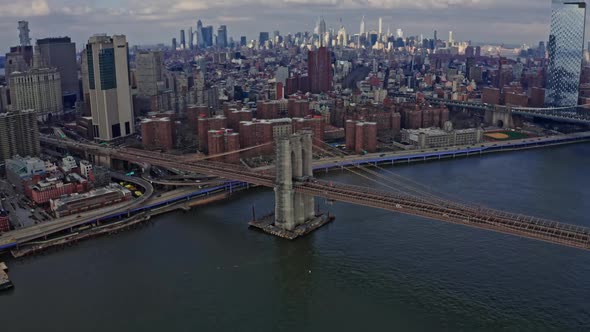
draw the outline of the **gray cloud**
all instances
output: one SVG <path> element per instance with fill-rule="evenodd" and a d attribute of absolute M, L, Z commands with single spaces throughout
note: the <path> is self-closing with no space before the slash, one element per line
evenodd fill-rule
<path fill-rule="evenodd" d="M 401 27 L 406 34 L 431 36 L 434 29 L 438 30 L 440 38 L 446 38 L 447 31 L 453 30 L 457 39 L 479 41 L 501 41 L 509 43 L 535 43 L 548 37 L 550 0 L 333 0 L 120 0 L 104 0 L 100 2 L 88 0 L 0 0 L 0 44 L 5 49 L 17 42 L 16 22 L 21 19 L 29 19 L 32 38 L 52 36 L 69 35 L 77 42 L 79 50 L 90 35 L 101 32 L 126 34 L 131 44 L 168 42 L 178 35 L 178 30 L 196 26 L 196 20 L 201 18 L 206 25 L 228 24 L 229 36 L 247 35 L 251 39 L 256 37 L 259 31 L 279 30 L 284 33 L 313 29 L 318 15 L 324 15 L 329 26 L 339 28 L 339 18 L 350 33 L 358 33 L 361 16 L 366 15 L 367 29 L 376 29 L 378 17 L 382 15 L 385 27 L 390 26 L 392 31 Z"/>

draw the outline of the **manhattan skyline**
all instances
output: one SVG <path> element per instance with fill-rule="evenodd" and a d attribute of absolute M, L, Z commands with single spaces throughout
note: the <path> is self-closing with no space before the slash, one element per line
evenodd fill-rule
<path fill-rule="evenodd" d="M 276 3 L 265 0 L 251 0 L 210 2 L 174 0 L 170 2 L 155 0 L 144 1 L 130 0 L 119 2 L 112 0 L 103 1 L 100 5 L 88 0 L 74 2 L 66 0 L 31 0 L 15 2 L 0 0 L 0 43 L 7 45 L 16 45 L 15 22 L 22 19 L 30 20 L 31 38 L 36 39 L 58 34 L 70 36 L 78 45 L 82 45 L 90 35 L 97 33 L 124 33 L 132 44 L 145 44 L 168 43 L 171 36 L 176 36 L 179 30 L 196 26 L 197 17 L 207 25 L 219 26 L 223 24 L 228 26 L 228 38 L 245 35 L 250 39 L 256 39 L 259 32 L 279 30 L 282 34 L 304 31 L 312 31 L 319 15 L 324 17 L 328 27 L 337 30 L 340 26 L 340 18 L 349 35 L 358 33 L 361 16 L 365 16 L 367 30 L 378 30 L 378 18 L 383 17 L 383 31 L 401 29 L 409 35 L 421 35 L 432 37 L 433 30 L 439 30 L 439 38 L 446 38 L 446 31 L 453 30 L 457 40 L 469 40 L 480 42 L 535 45 L 539 41 L 548 39 L 551 1 L 524 0 L 519 2 L 482 0 L 426 0 L 420 1 L 392 0 L 351 2 L 342 0 L 328 1 L 288 0 Z"/>

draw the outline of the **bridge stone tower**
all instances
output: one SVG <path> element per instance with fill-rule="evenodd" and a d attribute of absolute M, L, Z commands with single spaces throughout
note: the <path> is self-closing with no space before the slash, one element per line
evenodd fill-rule
<path fill-rule="evenodd" d="M 494 107 L 485 111 L 485 122 L 491 125 L 497 126 L 501 128 L 514 128 L 514 124 L 512 112 L 512 107 L 502 107 L 494 106 Z"/>
<path fill-rule="evenodd" d="M 294 192 L 293 182 L 313 176 L 312 145 L 312 136 L 311 132 L 303 132 L 300 134 L 295 134 L 288 137 L 282 137 L 278 139 L 276 147 L 276 171 L 275 194 L 275 226 L 285 230 L 292 231 L 298 226 L 302 225 L 315 218 L 314 202 L 314 198 L 310 196 Z"/>

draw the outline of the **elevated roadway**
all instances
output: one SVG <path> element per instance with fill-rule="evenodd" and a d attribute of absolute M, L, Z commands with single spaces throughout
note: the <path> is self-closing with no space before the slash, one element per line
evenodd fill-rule
<path fill-rule="evenodd" d="M 52 220 L 26 228 L 13 231 L 0 235 L 0 251 L 3 247 L 12 246 L 29 241 L 44 236 L 74 227 L 98 221 L 104 219 L 104 215 L 120 212 L 125 212 L 141 205 L 153 196 L 153 186 L 148 182 L 142 179 L 135 177 L 129 177 L 116 173 L 111 173 L 111 178 L 120 181 L 128 182 L 140 187 L 144 188 L 145 192 L 141 197 L 116 205 L 110 206 L 100 209 L 74 215 Z"/>

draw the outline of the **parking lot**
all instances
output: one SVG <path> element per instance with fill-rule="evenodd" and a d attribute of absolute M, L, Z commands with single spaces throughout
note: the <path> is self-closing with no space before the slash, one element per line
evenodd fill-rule
<path fill-rule="evenodd" d="M 7 211 L 11 225 L 15 229 L 26 228 L 49 220 L 52 218 L 42 209 L 37 207 L 25 196 L 18 193 L 13 189 L 12 185 L 5 180 L 0 180 L 0 202 L 1 208 Z"/>

